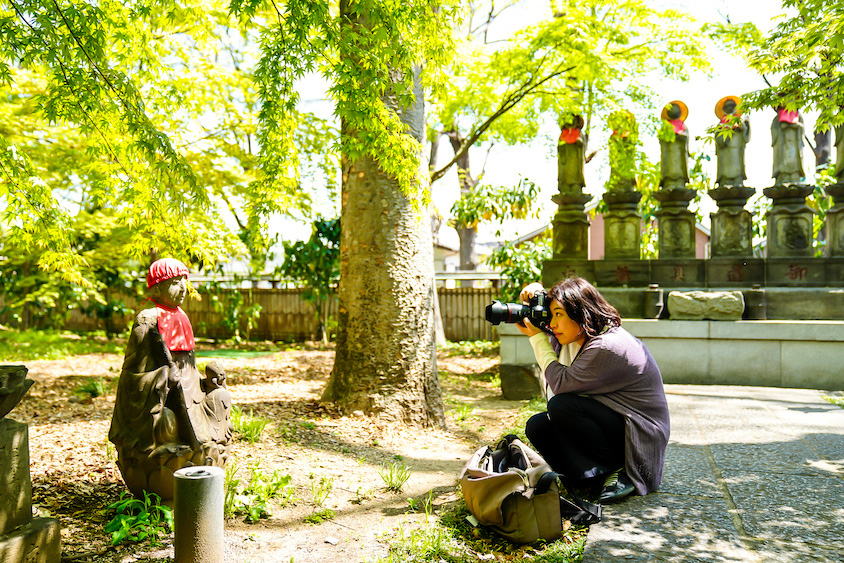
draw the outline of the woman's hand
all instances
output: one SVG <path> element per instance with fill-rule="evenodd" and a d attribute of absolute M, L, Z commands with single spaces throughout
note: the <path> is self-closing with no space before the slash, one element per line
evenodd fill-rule
<path fill-rule="evenodd" d="M 522 289 L 519 299 L 527 304 L 537 291 L 544 291 L 544 287 L 539 282 L 533 282 Z"/>
<path fill-rule="evenodd" d="M 538 328 L 534 325 L 526 318 L 525 318 L 520 322 L 514 324 L 518 329 L 522 333 L 529 337 L 544 332 Z"/>

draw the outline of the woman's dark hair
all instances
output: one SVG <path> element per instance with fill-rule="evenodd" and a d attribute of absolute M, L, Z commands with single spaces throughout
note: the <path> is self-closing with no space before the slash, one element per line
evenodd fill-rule
<path fill-rule="evenodd" d="M 594 286 L 582 278 L 578 277 L 570 277 L 553 286 L 549 292 L 549 296 L 562 304 L 569 318 L 582 327 L 587 337 L 591 338 L 597 335 L 606 327 L 616 327 L 621 325 L 621 319 L 617 310 L 607 302 Z"/>

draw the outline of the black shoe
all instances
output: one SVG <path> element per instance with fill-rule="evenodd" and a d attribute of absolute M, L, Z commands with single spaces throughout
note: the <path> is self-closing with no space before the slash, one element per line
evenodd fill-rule
<path fill-rule="evenodd" d="M 599 498 L 599 502 L 607 504 L 617 502 L 627 497 L 634 491 L 634 487 L 627 477 L 623 469 L 609 474 L 605 480 L 604 485 Z"/>

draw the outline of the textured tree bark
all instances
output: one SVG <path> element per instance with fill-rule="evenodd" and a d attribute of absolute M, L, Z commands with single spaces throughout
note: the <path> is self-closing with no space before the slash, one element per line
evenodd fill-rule
<path fill-rule="evenodd" d="M 359 410 L 388 419 L 423 425 L 442 426 L 446 423 L 437 375 L 434 330 L 434 312 L 433 243 L 427 209 L 414 206 L 414 200 L 403 192 L 395 179 L 384 174 L 372 158 L 366 156 L 354 161 L 344 158 L 342 163 L 340 276 L 339 291 L 339 323 L 334 367 L 322 400 L 334 402 L 345 412 Z M 416 87 L 414 107 L 398 109 L 395 98 L 387 97 L 383 101 L 390 109 L 397 112 L 413 137 L 418 140 L 421 155 L 424 137 L 424 104 L 421 86 Z M 341 125 L 341 135 L 356 134 L 347 122 Z"/>

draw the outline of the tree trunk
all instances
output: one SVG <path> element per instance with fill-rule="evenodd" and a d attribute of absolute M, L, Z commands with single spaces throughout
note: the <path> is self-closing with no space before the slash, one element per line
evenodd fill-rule
<path fill-rule="evenodd" d="M 343 156 L 342 166 L 340 271 L 337 344 L 334 367 L 322 399 L 337 404 L 344 413 L 359 410 L 387 419 L 422 425 L 444 426 L 445 420 L 441 393 L 437 376 L 434 334 L 434 309 L 433 244 L 427 210 L 414 210 L 414 199 L 403 192 L 395 179 L 384 174 L 373 159 L 365 155 L 354 162 Z M 420 155 L 424 138 L 424 106 L 422 88 L 416 85 L 416 103 L 411 108 L 397 108 L 395 99 L 389 96 L 383 100 L 390 109 L 397 112 L 419 144 Z M 342 122 L 341 135 L 355 135 L 349 123 Z"/>
<path fill-rule="evenodd" d="M 460 270 L 473 271 L 477 268 L 477 259 L 475 250 L 476 232 L 475 227 L 456 226 L 460 244 Z M 456 162 L 461 195 L 472 191 L 478 182 L 471 175 L 468 150 Z M 450 142 L 455 153 L 459 151 L 461 144 L 466 140 L 458 130 L 453 130 L 447 133 Z M 462 281 L 461 285 L 467 287 L 473 287 L 474 283 L 470 281 Z"/>

